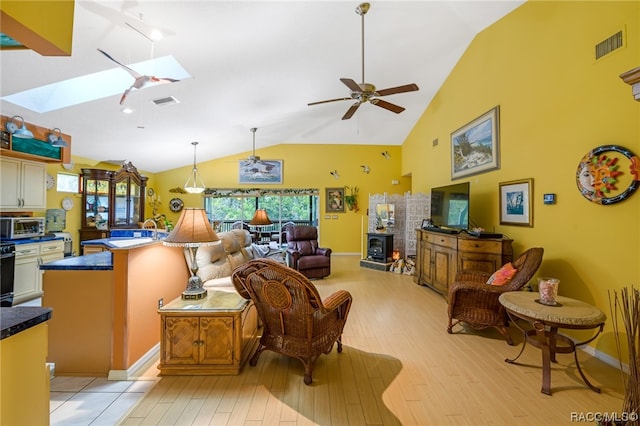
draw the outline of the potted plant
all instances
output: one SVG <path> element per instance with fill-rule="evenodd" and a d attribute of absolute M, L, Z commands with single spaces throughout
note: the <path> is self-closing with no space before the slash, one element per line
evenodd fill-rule
<path fill-rule="evenodd" d="M 345 198 L 345 202 L 349 210 L 353 210 L 355 212 L 359 211 L 357 198 L 359 191 L 359 187 L 345 187 L 345 191 L 346 193 Z"/>
<path fill-rule="evenodd" d="M 620 419 L 606 423 L 610 425 L 637 425 L 640 412 L 640 289 L 624 287 L 619 294 L 614 290 L 613 301 L 609 292 L 609 299 L 616 344 L 620 362 L 620 369 L 623 376 L 623 382 L 625 394 Z M 624 373 L 622 361 L 623 355 L 623 343 L 620 335 L 625 335 L 628 353 L 628 376 Z"/>

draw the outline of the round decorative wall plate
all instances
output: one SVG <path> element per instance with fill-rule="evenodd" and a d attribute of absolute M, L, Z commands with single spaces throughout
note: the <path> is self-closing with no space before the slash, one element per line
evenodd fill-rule
<path fill-rule="evenodd" d="M 184 205 L 182 200 L 179 198 L 172 198 L 169 203 L 169 207 L 172 212 L 177 212 L 181 211 Z"/>
<path fill-rule="evenodd" d="M 640 187 L 640 159 L 628 149 L 617 145 L 602 145 L 590 151 L 581 159 L 576 172 L 576 183 L 581 194 L 590 201 L 598 204 L 607 205 L 625 200 Z"/>
<path fill-rule="evenodd" d="M 49 174 L 47 174 L 46 179 L 46 186 L 48 190 L 53 188 L 55 183 L 55 180 L 53 176 Z"/>
<path fill-rule="evenodd" d="M 67 211 L 71 210 L 73 207 L 73 200 L 69 197 L 64 197 L 61 203 L 63 209 Z"/>
<path fill-rule="evenodd" d="M 152 197 L 155 193 L 154 189 L 152 188 L 148 188 L 147 191 L 148 196 Z"/>

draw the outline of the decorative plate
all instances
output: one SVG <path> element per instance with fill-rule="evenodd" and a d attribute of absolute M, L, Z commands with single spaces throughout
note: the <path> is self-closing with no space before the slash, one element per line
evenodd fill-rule
<path fill-rule="evenodd" d="M 172 212 L 177 212 L 181 211 L 184 205 L 182 200 L 179 198 L 172 198 L 169 203 L 169 207 Z"/>
<path fill-rule="evenodd" d="M 46 180 L 46 186 L 48 190 L 52 189 L 54 187 L 55 181 L 54 177 L 52 175 L 48 174 L 47 173 Z"/>
<path fill-rule="evenodd" d="M 61 203 L 63 209 L 67 211 L 71 210 L 73 207 L 73 200 L 69 197 L 64 197 Z"/>
<path fill-rule="evenodd" d="M 148 196 L 152 197 L 155 193 L 154 189 L 152 188 L 148 188 L 147 192 Z"/>
<path fill-rule="evenodd" d="M 576 171 L 576 181 L 579 191 L 588 200 L 598 204 L 607 205 L 623 201 L 633 194 L 640 186 L 640 158 L 626 148 L 616 145 L 604 145 L 595 148 L 588 152 L 581 160 Z"/>

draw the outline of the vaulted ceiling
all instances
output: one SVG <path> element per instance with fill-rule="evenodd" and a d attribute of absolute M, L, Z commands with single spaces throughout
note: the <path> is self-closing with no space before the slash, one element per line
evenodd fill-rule
<path fill-rule="evenodd" d="M 193 163 L 192 141 L 198 141 L 198 162 L 229 156 L 245 158 L 252 147 L 251 128 L 256 127 L 256 149 L 276 144 L 359 144 L 400 145 L 476 34 L 520 5 L 524 1 L 374 1 L 364 19 L 364 79 L 380 89 L 416 83 L 420 90 L 387 96 L 383 99 L 407 109 L 398 114 L 370 103 L 362 104 L 350 120 L 340 120 L 354 101 L 346 100 L 308 106 L 312 102 L 351 96 L 351 90 L 339 80 L 346 77 L 362 84 L 362 17 L 356 13 L 358 2 L 344 1 L 80 1 L 75 3 L 72 56 L 68 57 L 46 57 L 29 50 L 0 51 L 2 114 L 10 116 L 17 115 L 40 126 L 60 129 L 73 137 L 73 155 L 104 161 L 130 160 L 140 169 L 156 173 Z M 133 77 L 97 50 L 101 49 L 117 60 L 142 73 L 174 78 L 153 62 L 145 72 L 142 62 L 170 57 L 186 71 L 176 83 L 151 85 L 130 92 L 122 106 L 120 96 L 133 82 Z M 72 105 L 46 111 L 16 101 L 11 95 L 50 84 L 46 92 L 37 92 L 35 104 L 42 105 L 55 98 L 75 91 L 59 82 L 91 75 L 91 86 L 104 93 L 92 98 L 87 88 L 78 90 L 91 99 L 79 96 Z M 155 43 L 141 33 L 158 26 L 166 36 Z M 151 101 L 174 96 L 177 102 L 159 106 Z M 124 105 L 135 110 L 130 115 L 121 112 Z"/>

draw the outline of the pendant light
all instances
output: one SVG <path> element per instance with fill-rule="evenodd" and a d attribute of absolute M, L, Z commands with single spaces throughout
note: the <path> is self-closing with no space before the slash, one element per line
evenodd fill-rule
<path fill-rule="evenodd" d="M 193 166 L 192 173 L 187 180 L 184 186 L 184 190 L 188 193 L 196 194 L 201 193 L 205 190 L 205 185 L 202 178 L 199 173 L 196 166 L 196 148 L 199 142 L 190 142 L 194 147 L 194 161 Z"/>

